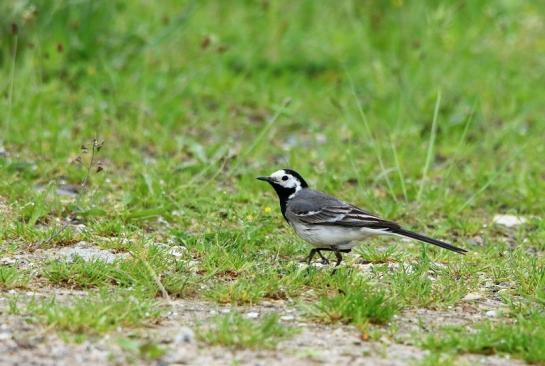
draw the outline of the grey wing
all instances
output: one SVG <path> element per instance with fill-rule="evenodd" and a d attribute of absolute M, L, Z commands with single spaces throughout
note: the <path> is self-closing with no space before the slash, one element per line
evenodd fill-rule
<path fill-rule="evenodd" d="M 397 223 L 385 220 L 359 208 L 345 203 L 336 199 L 327 197 L 328 199 L 313 207 L 306 205 L 295 205 L 289 209 L 287 213 L 291 220 L 295 220 L 304 223 L 312 225 L 333 225 L 351 227 L 362 227 L 380 229 L 389 229 L 393 230 L 401 228 Z"/>

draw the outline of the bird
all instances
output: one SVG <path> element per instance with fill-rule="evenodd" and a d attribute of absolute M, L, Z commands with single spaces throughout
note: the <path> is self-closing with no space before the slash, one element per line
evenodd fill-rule
<path fill-rule="evenodd" d="M 329 251 L 334 252 L 336 258 L 335 271 L 342 261 L 342 253 L 348 253 L 365 239 L 376 235 L 391 235 L 409 238 L 434 245 L 463 255 L 468 251 L 445 242 L 405 229 L 398 223 L 380 218 L 376 215 L 324 193 L 311 189 L 303 177 L 294 170 L 287 168 L 276 171 L 269 176 L 258 176 L 258 180 L 268 182 L 276 192 L 278 196 L 282 215 L 298 236 L 313 246 L 308 255 L 303 259 L 310 265 L 316 254 L 320 257 L 323 264 L 329 264 L 328 260 L 323 256 L 322 251 Z"/>

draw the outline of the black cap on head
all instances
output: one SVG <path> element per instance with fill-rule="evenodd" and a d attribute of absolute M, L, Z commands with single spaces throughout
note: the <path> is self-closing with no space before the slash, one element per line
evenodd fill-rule
<path fill-rule="evenodd" d="M 283 168 L 284 172 L 293 176 L 297 178 L 301 183 L 301 187 L 304 188 L 308 188 L 308 184 L 307 183 L 301 175 L 297 172 L 293 170 L 288 168 Z"/>

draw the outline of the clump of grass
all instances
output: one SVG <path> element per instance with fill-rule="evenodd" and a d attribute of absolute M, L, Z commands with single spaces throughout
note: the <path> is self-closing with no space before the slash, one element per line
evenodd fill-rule
<path fill-rule="evenodd" d="M 256 321 L 247 319 L 237 312 L 233 312 L 228 314 L 218 316 L 212 319 L 211 324 L 205 328 L 198 329 L 197 334 L 199 339 L 204 342 L 211 345 L 219 345 L 233 348 L 270 349 L 274 349 L 279 342 L 292 336 L 296 331 L 294 328 L 286 327 L 279 322 L 279 316 L 276 314 L 265 315 L 262 319 Z"/>
<path fill-rule="evenodd" d="M 434 366 L 438 365 L 447 366 L 453 366 L 457 365 L 455 355 L 438 352 L 432 352 L 424 357 L 423 359 L 419 361 L 416 365 L 421 366 Z"/>
<path fill-rule="evenodd" d="M 461 353 L 466 352 L 484 354 L 507 353 L 532 363 L 540 363 L 545 362 L 545 316 L 541 313 L 534 313 L 527 317 L 520 317 L 510 324 L 496 324 L 489 322 L 484 322 L 476 325 L 474 331 L 469 331 L 462 327 L 450 327 L 442 329 L 440 333 L 429 336 L 423 343 L 423 347 L 435 351 L 447 351 Z"/>
<path fill-rule="evenodd" d="M 14 266 L 0 266 L 0 289 L 26 288 L 30 280 L 28 273 L 20 270 Z"/>
<path fill-rule="evenodd" d="M 5 228 L 2 234 L 5 238 L 12 240 L 16 243 L 19 243 L 18 246 L 32 250 L 36 249 L 28 243 L 43 242 L 55 234 L 55 237 L 48 241 L 47 244 L 42 246 L 43 249 L 48 248 L 66 246 L 77 242 L 82 239 L 81 235 L 73 230 L 65 230 L 59 233 L 56 233 L 57 228 L 47 227 L 43 227 L 32 225 L 22 222 L 18 222 Z"/>
<path fill-rule="evenodd" d="M 364 327 L 367 323 L 384 324 L 391 320 L 398 310 L 398 305 L 392 300 L 386 297 L 384 292 L 374 290 L 369 286 L 363 283 L 359 283 L 340 290 L 340 293 L 334 296 L 325 296 L 320 298 L 318 302 L 309 308 L 309 315 L 313 318 L 326 323 L 333 323 L 340 322 L 346 324 L 353 324 L 359 327 Z"/>
<path fill-rule="evenodd" d="M 517 283 L 517 291 L 520 295 L 531 298 L 539 294 L 545 287 L 545 261 L 541 258 L 534 258 L 536 257 L 527 258 L 523 250 L 518 250 L 511 255 L 512 257 L 511 272 Z"/>
<path fill-rule="evenodd" d="M 254 283 L 249 279 L 241 279 L 234 282 L 226 283 L 219 283 L 213 286 L 206 294 L 207 297 L 217 302 L 227 304 L 227 303 L 236 304 L 255 304 L 265 297 L 266 291 L 266 287 L 259 283 Z"/>
<path fill-rule="evenodd" d="M 50 262 L 45 266 L 43 275 L 53 284 L 58 285 L 66 285 L 72 287 L 89 288 L 101 286 L 114 281 L 114 273 L 115 267 L 100 260 L 86 261 L 80 257 L 75 257 L 73 261 L 69 263 L 65 261 L 56 260 Z"/>
<path fill-rule="evenodd" d="M 157 320 L 161 313 L 157 305 L 153 300 L 142 297 L 135 293 L 128 293 L 124 291 L 111 293 L 104 291 L 98 294 L 78 299 L 69 304 L 64 304 L 54 298 L 43 300 L 33 300 L 26 306 L 26 311 L 32 314 L 34 320 L 56 329 L 78 335 L 84 334 L 91 335 L 103 334 L 121 327 L 134 327 L 146 325 Z"/>
<path fill-rule="evenodd" d="M 150 296 L 158 296 L 164 289 L 169 295 L 180 297 L 192 291 L 192 286 L 194 279 L 185 269 L 182 262 L 176 262 L 170 258 L 160 249 L 152 247 L 142 251 L 141 255 L 137 258 L 117 261 L 110 264 L 100 260 L 87 261 L 77 256 L 72 262 L 57 260 L 49 262 L 44 269 L 43 274 L 52 284 L 77 288 L 98 288 L 108 286 L 118 286 L 124 288 L 135 288 Z M 153 277 L 157 273 L 162 274 L 160 279 Z M 158 280 L 162 281 L 159 287 Z"/>
<path fill-rule="evenodd" d="M 224 277 L 235 277 L 231 282 L 221 281 L 215 284 L 206 292 L 205 296 L 220 303 L 243 304 L 254 304 L 265 298 L 274 299 L 285 299 L 291 296 L 296 296 L 303 290 L 305 278 L 293 267 L 283 271 L 279 271 L 271 268 L 265 269 L 254 268 L 254 273 L 250 275 L 245 273 L 242 274 L 227 272 Z"/>
<path fill-rule="evenodd" d="M 135 363 L 135 358 L 141 358 L 147 360 L 156 360 L 161 358 L 166 352 L 165 348 L 157 344 L 150 342 L 143 342 L 143 343 L 133 339 L 123 337 L 117 339 L 116 343 L 122 348 L 127 351 L 132 355 L 131 359 L 126 360 L 129 365 Z"/>
<path fill-rule="evenodd" d="M 433 289 L 433 284 L 429 275 L 430 266 L 429 261 L 423 261 L 413 265 L 402 265 L 394 272 L 386 276 L 391 285 L 391 292 L 398 300 L 408 305 L 427 306 L 434 302 Z"/>
<path fill-rule="evenodd" d="M 399 303 L 408 306 L 412 306 L 435 307 L 451 305 L 463 298 L 468 291 L 475 285 L 475 281 L 470 278 L 467 272 L 471 270 L 468 266 L 464 267 L 461 274 L 457 266 L 450 266 L 445 268 L 438 266 L 426 259 L 422 259 L 413 265 L 404 264 L 392 272 L 386 272 L 382 278 L 381 283 L 388 286 L 391 295 L 396 298 Z M 464 281 L 460 281 L 460 277 L 464 277 Z"/>
<path fill-rule="evenodd" d="M 373 246 L 361 246 L 356 248 L 355 252 L 360 255 L 362 260 L 367 263 L 387 263 L 395 260 L 396 256 L 398 255 L 396 245 L 391 245 L 393 246 L 389 246 L 383 250 L 378 249 Z"/>

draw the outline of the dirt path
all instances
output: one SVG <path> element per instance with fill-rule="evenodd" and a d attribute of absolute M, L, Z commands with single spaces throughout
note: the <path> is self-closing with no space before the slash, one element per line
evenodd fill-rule
<path fill-rule="evenodd" d="M 238 309 L 249 318 L 258 318 L 270 312 L 277 312 L 284 323 L 300 329 L 299 333 L 290 339 L 280 343 L 276 350 L 232 350 L 222 347 L 211 347 L 197 341 L 193 330 L 215 314 L 228 312 L 230 308 L 207 302 L 191 300 L 176 300 L 169 303 L 169 310 L 159 324 L 149 328 L 136 330 L 120 330 L 109 335 L 89 339 L 80 344 L 61 339 L 56 333 L 44 327 L 30 323 L 21 315 L 10 315 L 8 296 L 18 295 L 21 302 L 36 297 L 52 296 L 51 289 L 43 292 L 4 292 L 0 300 L 1 323 L 0 328 L 0 365 L 88 365 L 111 364 L 196 365 L 336 365 L 398 365 L 419 364 L 428 354 L 410 343 L 418 327 L 432 330 L 435 326 L 450 324 L 468 324 L 481 318 L 496 304 L 490 303 L 486 306 L 480 304 L 464 305 L 443 311 L 420 309 L 416 311 L 407 311 L 396 317 L 391 326 L 395 330 L 395 335 L 384 334 L 376 341 L 363 341 L 359 332 L 352 327 L 319 325 L 307 322 L 302 316 L 296 305 L 283 301 L 268 301 L 258 306 L 244 307 Z M 120 337 L 133 337 L 141 342 L 152 342 L 166 348 L 166 353 L 159 360 L 145 361 L 120 346 L 116 340 Z M 464 355 L 457 360 L 462 364 L 495 365 L 525 365 L 521 362 L 496 356 Z M 85 292 L 54 289 L 58 301 L 66 301 L 75 296 L 85 296 Z M 468 311 L 469 306 L 480 311 Z"/>

